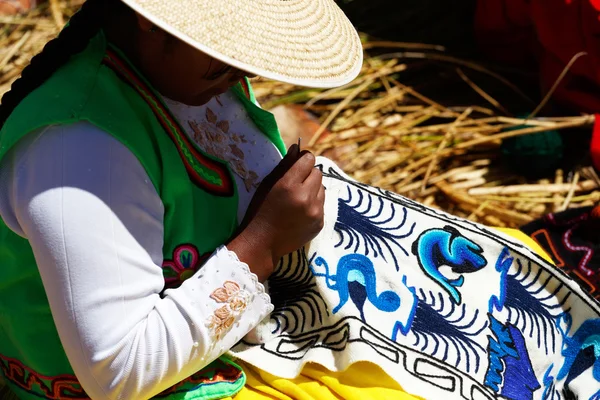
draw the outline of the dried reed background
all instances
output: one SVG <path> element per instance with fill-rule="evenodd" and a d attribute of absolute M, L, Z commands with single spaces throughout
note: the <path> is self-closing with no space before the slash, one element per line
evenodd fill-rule
<path fill-rule="evenodd" d="M 257 97 L 265 109 L 288 103 L 300 104 L 319 118 L 322 128 L 317 131 L 309 145 L 317 154 L 325 153 L 340 163 L 347 172 L 360 181 L 385 188 L 454 214 L 495 226 L 517 227 L 551 212 L 594 204 L 600 202 L 600 187 L 597 177 L 590 168 L 581 168 L 568 174 L 558 169 L 554 175 L 540 181 L 528 181 L 506 170 L 499 161 L 501 139 L 552 130 L 592 126 L 593 116 L 518 119 L 511 116 L 504 106 L 469 77 L 469 70 L 483 73 L 510 89 L 516 97 L 524 97 L 518 87 L 478 65 L 448 56 L 435 46 L 412 44 L 365 42 L 366 57 L 361 75 L 349 85 L 329 91 L 310 90 L 276 82 L 257 80 L 253 83 Z M 29 61 L 59 30 L 83 1 L 50 1 L 25 15 L 0 18 L 0 94 L 5 92 Z M 454 65 L 453 69 L 466 85 L 464 90 L 476 94 L 478 100 L 470 104 L 444 105 L 418 92 L 403 76 L 415 66 L 410 60 L 423 60 Z M 370 49 L 401 49 L 405 52 L 382 57 L 369 57 Z"/>

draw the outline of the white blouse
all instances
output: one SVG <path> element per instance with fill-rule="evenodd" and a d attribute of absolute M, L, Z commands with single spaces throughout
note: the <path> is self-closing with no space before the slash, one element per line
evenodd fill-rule
<path fill-rule="evenodd" d="M 109 134 L 86 122 L 64 126 L 50 126 L 29 134 L 15 146 L 0 164 L 0 216 L 15 233 L 28 239 L 33 249 L 61 341 L 74 371 L 89 396 L 94 399 L 148 399 L 194 373 L 224 353 L 269 314 L 273 308 L 263 286 L 235 254 L 223 246 L 218 249 L 198 272 L 176 289 L 170 289 L 160 296 L 163 286 L 163 204 L 140 162 L 126 147 Z M 281 154 L 254 125 L 233 94 L 227 93 L 198 108 L 166 100 L 167 104 L 188 134 L 207 152 L 227 161 L 234 173 L 239 195 L 238 220 L 242 219 L 259 183 L 281 159 Z M 236 322 L 230 330 L 223 332 L 213 329 L 215 311 L 223 305 L 210 298 L 227 280 L 240 287 L 239 297 L 248 306 L 236 315 Z"/>

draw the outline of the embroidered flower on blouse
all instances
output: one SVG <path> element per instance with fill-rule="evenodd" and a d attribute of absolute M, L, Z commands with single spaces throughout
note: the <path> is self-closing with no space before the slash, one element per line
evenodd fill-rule
<path fill-rule="evenodd" d="M 237 144 L 249 142 L 243 136 L 230 131 L 230 125 L 228 121 L 224 120 L 218 120 L 218 116 L 209 108 L 206 109 L 206 121 L 197 121 L 189 120 L 188 124 L 192 131 L 191 136 L 197 145 L 205 152 L 219 159 L 226 161 L 233 172 L 243 180 L 246 191 L 250 192 L 252 188 L 257 188 L 260 183 L 257 172 L 248 169 L 246 164 L 244 150 Z"/>
<path fill-rule="evenodd" d="M 224 305 L 215 310 L 212 315 L 208 318 L 207 325 L 212 332 L 215 339 L 218 340 L 230 329 L 238 316 L 247 308 L 250 297 L 249 293 L 241 288 L 237 283 L 230 281 L 225 281 L 222 287 L 216 289 L 211 293 L 210 298 L 217 302 Z"/>
<path fill-rule="evenodd" d="M 211 330 L 213 335 L 216 340 L 220 340 L 223 335 L 230 329 L 235 321 L 234 317 L 228 314 L 223 316 L 218 316 L 215 310 L 215 314 L 210 316 L 207 326 Z M 226 308 L 225 306 L 221 308 Z M 229 313 L 229 310 L 226 311 Z"/>
<path fill-rule="evenodd" d="M 162 268 L 165 281 L 165 288 L 172 288 L 180 286 L 182 282 L 189 278 L 195 273 L 210 254 L 211 253 L 206 253 L 200 256 L 196 247 L 190 244 L 184 244 L 176 247 L 174 251 L 172 260 L 164 260 Z"/>
<path fill-rule="evenodd" d="M 231 299 L 228 301 L 229 306 L 233 312 L 239 312 L 243 310 L 247 307 L 247 303 L 246 299 L 241 297 L 242 296 L 236 296 Z"/>

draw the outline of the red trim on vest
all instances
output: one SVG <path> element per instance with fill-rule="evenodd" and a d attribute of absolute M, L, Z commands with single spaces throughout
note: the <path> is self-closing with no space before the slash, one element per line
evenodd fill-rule
<path fill-rule="evenodd" d="M 104 64 L 111 68 L 115 73 L 127 82 L 137 91 L 152 110 L 160 124 L 161 124 L 175 145 L 185 166 L 190 178 L 197 186 L 214 195 L 228 197 L 234 194 L 234 184 L 228 169 L 225 164 L 219 162 L 211 159 L 199 151 L 190 141 L 186 133 L 169 111 L 154 93 L 143 81 L 115 52 L 107 50 L 107 55 L 104 59 Z M 216 173 L 221 181 L 220 185 L 211 182 L 197 172 L 186 158 L 178 139 L 175 135 L 178 135 L 180 139 L 196 161 L 206 168 Z"/>
<path fill-rule="evenodd" d="M 31 394 L 39 396 L 40 392 L 44 394 L 44 399 L 57 400 L 88 400 L 89 398 L 74 375 L 65 375 L 49 376 L 43 375 L 27 367 L 18 360 L 6 357 L 0 355 L 0 366 L 8 382 Z"/>
<path fill-rule="evenodd" d="M 0 367 L 7 381 L 27 392 L 39 397 L 41 392 L 46 400 L 89 400 L 89 398 L 74 375 L 65 374 L 54 376 L 43 375 L 26 366 L 18 360 L 0 355 Z M 234 383 L 242 378 L 243 372 L 232 365 L 217 361 L 199 371 L 157 395 L 157 398 L 167 397 L 173 394 L 189 392 L 191 390 L 182 388 L 185 384 L 194 386 L 193 390 L 199 386 L 220 383 Z"/>
<path fill-rule="evenodd" d="M 240 82 L 242 89 L 248 100 L 252 101 L 250 93 L 250 89 L 246 79 L 241 79 Z"/>

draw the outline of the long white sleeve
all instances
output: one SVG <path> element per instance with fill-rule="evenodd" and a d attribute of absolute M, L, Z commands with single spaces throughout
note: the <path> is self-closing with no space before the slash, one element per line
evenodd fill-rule
<path fill-rule="evenodd" d="M 0 214 L 9 227 L 31 243 L 63 346 L 78 378 L 92 399 L 144 399 L 149 398 L 194 373 L 229 349 L 271 311 L 272 305 L 263 287 L 236 256 L 223 247 L 217 250 L 201 269 L 178 288 L 167 290 L 161 298 L 164 282 L 162 273 L 163 205 L 144 169 L 132 153 L 115 139 L 86 122 L 68 126 L 55 126 L 30 134 L 11 151 L 0 166 Z M 220 302 L 217 289 L 225 287 L 237 292 L 235 306 Z M 235 320 L 229 330 L 213 323 L 224 311 Z"/>

